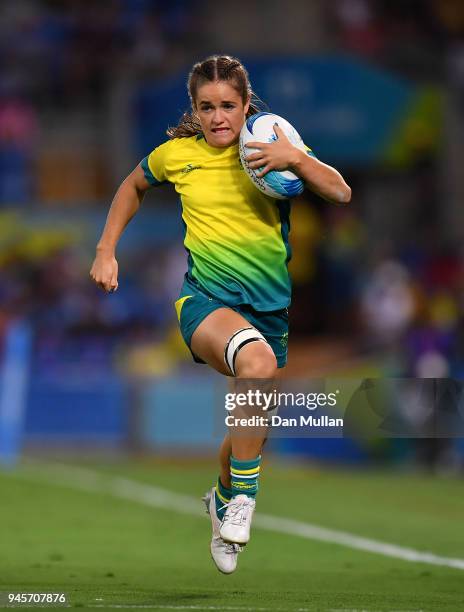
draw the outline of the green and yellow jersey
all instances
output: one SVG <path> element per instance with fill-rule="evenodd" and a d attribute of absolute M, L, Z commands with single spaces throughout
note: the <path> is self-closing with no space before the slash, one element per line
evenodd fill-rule
<path fill-rule="evenodd" d="M 209 293 L 230 307 L 248 303 L 257 311 L 271 311 L 287 307 L 290 303 L 291 285 L 287 267 L 291 254 L 288 238 L 290 205 L 288 201 L 276 200 L 262 193 L 254 186 L 241 165 L 237 144 L 224 148 L 211 147 L 201 135 L 172 139 L 155 148 L 140 164 L 150 185 L 158 185 L 167 181 L 173 183 L 180 196 L 185 231 L 184 244 L 188 252 L 188 276 Z"/>

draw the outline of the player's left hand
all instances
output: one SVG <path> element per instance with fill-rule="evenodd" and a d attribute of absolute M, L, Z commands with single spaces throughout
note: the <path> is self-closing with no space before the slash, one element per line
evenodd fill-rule
<path fill-rule="evenodd" d="M 253 169 L 263 168 L 256 176 L 261 177 L 271 170 L 283 171 L 293 167 L 297 162 L 301 150 L 292 144 L 277 123 L 274 124 L 274 131 L 278 139 L 270 143 L 266 143 L 254 141 L 246 144 L 248 148 L 260 149 L 246 157 L 249 163 L 249 167 Z"/>

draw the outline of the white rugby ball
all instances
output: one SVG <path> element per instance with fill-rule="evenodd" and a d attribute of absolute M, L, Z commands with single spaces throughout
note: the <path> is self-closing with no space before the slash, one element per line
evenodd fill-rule
<path fill-rule="evenodd" d="M 240 133 L 239 146 L 240 159 L 243 167 L 256 187 L 270 197 L 278 199 L 286 199 L 294 197 L 302 193 L 305 186 L 303 181 L 295 174 L 288 170 L 282 171 L 272 170 L 262 177 L 257 177 L 258 169 L 253 169 L 249 167 L 246 157 L 259 149 L 244 146 L 249 142 L 255 141 L 270 143 L 277 139 L 274 129 L 274 123 L 278 124 L 292 144 L 305 151 L 307 149 L 297 131 L 286 119 L 269 112 L 259 112 L 246 119 Z"/>

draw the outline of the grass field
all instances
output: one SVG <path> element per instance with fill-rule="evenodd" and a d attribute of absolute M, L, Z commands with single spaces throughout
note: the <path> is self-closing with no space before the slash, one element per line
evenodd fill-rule
<path fill-rule="evenodd" d="M 67 592 L 72 607 L 108 607 L 167 610 L 398 611 L 464 611 L 464 570 L 450 567 L 406 561 L 331 542 L 319 541 L 255 527 L 251 541 L 239 558 L 239 568 L 234 575 L 223 576 L 215 569 L 209 556 L 210 527 L 199 498 L 216 476 L 213 462 L 146 461 L 129 463 L 79 463 L 92 472 L 52 471 L 45 465 L 28 462 L 18 470 L 0 473 L 0 592 Z M 464 482 L 454 479 L 383 473 L 358 473 L 289 466 L 268 461 L 264 467 L 258 502 L 258 513 L 289 518 L 445 557 L 464 558 Z M 121 497 L 115 484 L 121 485 L 120 477 L 182 494 L 187 498 L 177 500 L 178 512 L 171 507 L 158 508 L 126 488 Z M 104 477 L 95 477 L 95 470 Z"/>

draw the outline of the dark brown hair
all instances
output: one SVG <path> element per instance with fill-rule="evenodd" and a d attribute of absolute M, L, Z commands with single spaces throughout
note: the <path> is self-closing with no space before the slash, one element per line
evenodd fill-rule
<path fill-rule="evenodd" d="M 201 125 L 195 111 L 195 101 L 199 87 L 207 82 L 226 81 L 239 93 L 244 104 L 250 98 L 250 105 L 246 116 L 248 117 L 260 111 L 258 104 L 262 105 L 261 100 L 254 94 L 249 81 L 248 72 L 240 61 L 234 57 L 223 55 L 214 55 L 201 62 L 194 64 L 188 78 L 187 87 L 191 105 L 191 111 L 183 114 L 177 126 L 168 128 L 167 135 L 171 138 L 191 137 L 202 133 Z"/>

